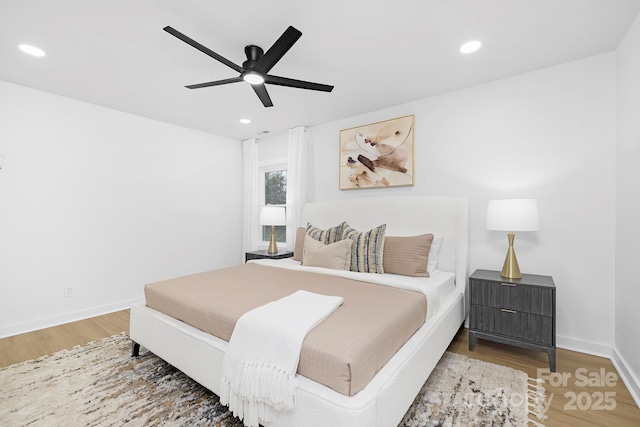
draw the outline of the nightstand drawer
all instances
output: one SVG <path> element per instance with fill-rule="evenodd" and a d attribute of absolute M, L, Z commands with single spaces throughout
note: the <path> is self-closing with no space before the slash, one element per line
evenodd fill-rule
<path fill-rule="evenodd" d="M 553 325 L 553 318 L 511 309 L 486 306 L 472 304 L 470 316 L 470 328 L 480 331 L 502 335 L 544 345 L 556 345 L 553 341 L 554 336 Z"/>
<path fill-rule="evenodd" d="M 501 282 L 475 279 L 470 289 L 471 295 L 471 303 L 478 305 L 511 310 L 545 316 L 553 317 L 553 289 L 551 288 L 517 284 L 508 282 Z"/>

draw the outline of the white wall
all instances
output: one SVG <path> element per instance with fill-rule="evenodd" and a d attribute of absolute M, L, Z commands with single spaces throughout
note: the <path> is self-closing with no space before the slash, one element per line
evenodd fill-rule
<path fill-rule="evenodd" d="M 4 168 L 0 172 L 0 337 L 123 308 L 142 298 L 145 283 L 233 264 L 239 260 L 241 251 L 242 169 L 241 143 L 236 141 L 159 122 L 7 83 L 0 81 L 0 154 L 6 158 Z M 64 298 L 64 287 L 73 287 L 73 296 Z"/>
<path fill-rule="evenodd" d="M 275 135 L 258 139 L 259 155 L 259 163 L 263 164 L 267 164 L 275 162 L 287 161 L 288 155 L 288 133 Z"/>
<path fill-rule="evenodd" d="M 380 111 L 310 128 L 313 160 L 309 185 L 309 200 L 318 200 L 394 194 L 450 195 L 468 197 L 471 204 L 471 271 L 477 268 L 500 270 L 506 253 L 507 245 L 506 233 L 485 231 L 487 201 L 496 198 L 538 198 L 541 230 L 534 233 L 517 233 L 515 245 L 521 270 L 525 273 L 552 275 L 557 285 L 557 332 L 559 345 L 609 355 L 614 342 L 614 303 L 615 73 L 615 54 L 609 53 Z M 415 186 L 392 189 L 375 189 L 340 191 L 338 187 L 338 130 L 407 115 L 415 114 Z"/>
<path fill-rule="evenodd" d="M 616 169 L 617 173 L 616 186 L 616 255 L 615 326 L 616 357 L 620 358 L 622 363 L 618 363 L 619 369 L 629 369 L 626 374 L 631 381 L 626 382 L 635 393 L 636 402 L 640 405 L 640 335 L 637 330 L 640 323 L 640 290 L 637 267 L 640 254 L 638 247 L 640 240 L 640 62 L 640 15 L 634 23 L 617 49 L 617 130 Z"/>

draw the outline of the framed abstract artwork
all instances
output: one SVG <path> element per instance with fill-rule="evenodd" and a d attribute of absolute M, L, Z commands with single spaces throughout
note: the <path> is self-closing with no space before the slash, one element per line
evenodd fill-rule
<path fill-rule="evenodd" d="M 414 185 L 414 133 L 415 123 L 413 115 L 402 117 L 342 130 L 339 137 L 340 142 L 339 185 L 341 190 L 385 187 L 408 186 Z"/>

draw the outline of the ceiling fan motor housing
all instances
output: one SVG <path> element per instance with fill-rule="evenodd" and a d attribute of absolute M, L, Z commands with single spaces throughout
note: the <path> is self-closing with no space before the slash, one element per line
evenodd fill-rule
<path fill-rule="evenodd" d="M 264 53 L 263 49 L 258 46 L 253 45 L 249 45 L 244 48 L 247 60 L 243 62 L 242 66 L 245 70 L 252 69 L 258 60 L 262 57 Z"/>

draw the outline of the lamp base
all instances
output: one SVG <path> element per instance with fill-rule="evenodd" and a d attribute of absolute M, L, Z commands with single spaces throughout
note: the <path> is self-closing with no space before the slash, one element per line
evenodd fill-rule
<path fill-rule="evenodd" d="M 275 238 L 275 226 L 271 225 L 271 237 L 269 246 L 267 252 L 269 254 L 276 254 L 278 253 L 278 249 Z"/>
<path fill-rule="evenodd" d="M 513 246 L 515 235 L 513 232 L 509 232 L 508 235 L 509 247 L 501 273 L 501 277 L 512 279 L 518 279 L 522 278 L 522 277 L 517 260 Z"/>

